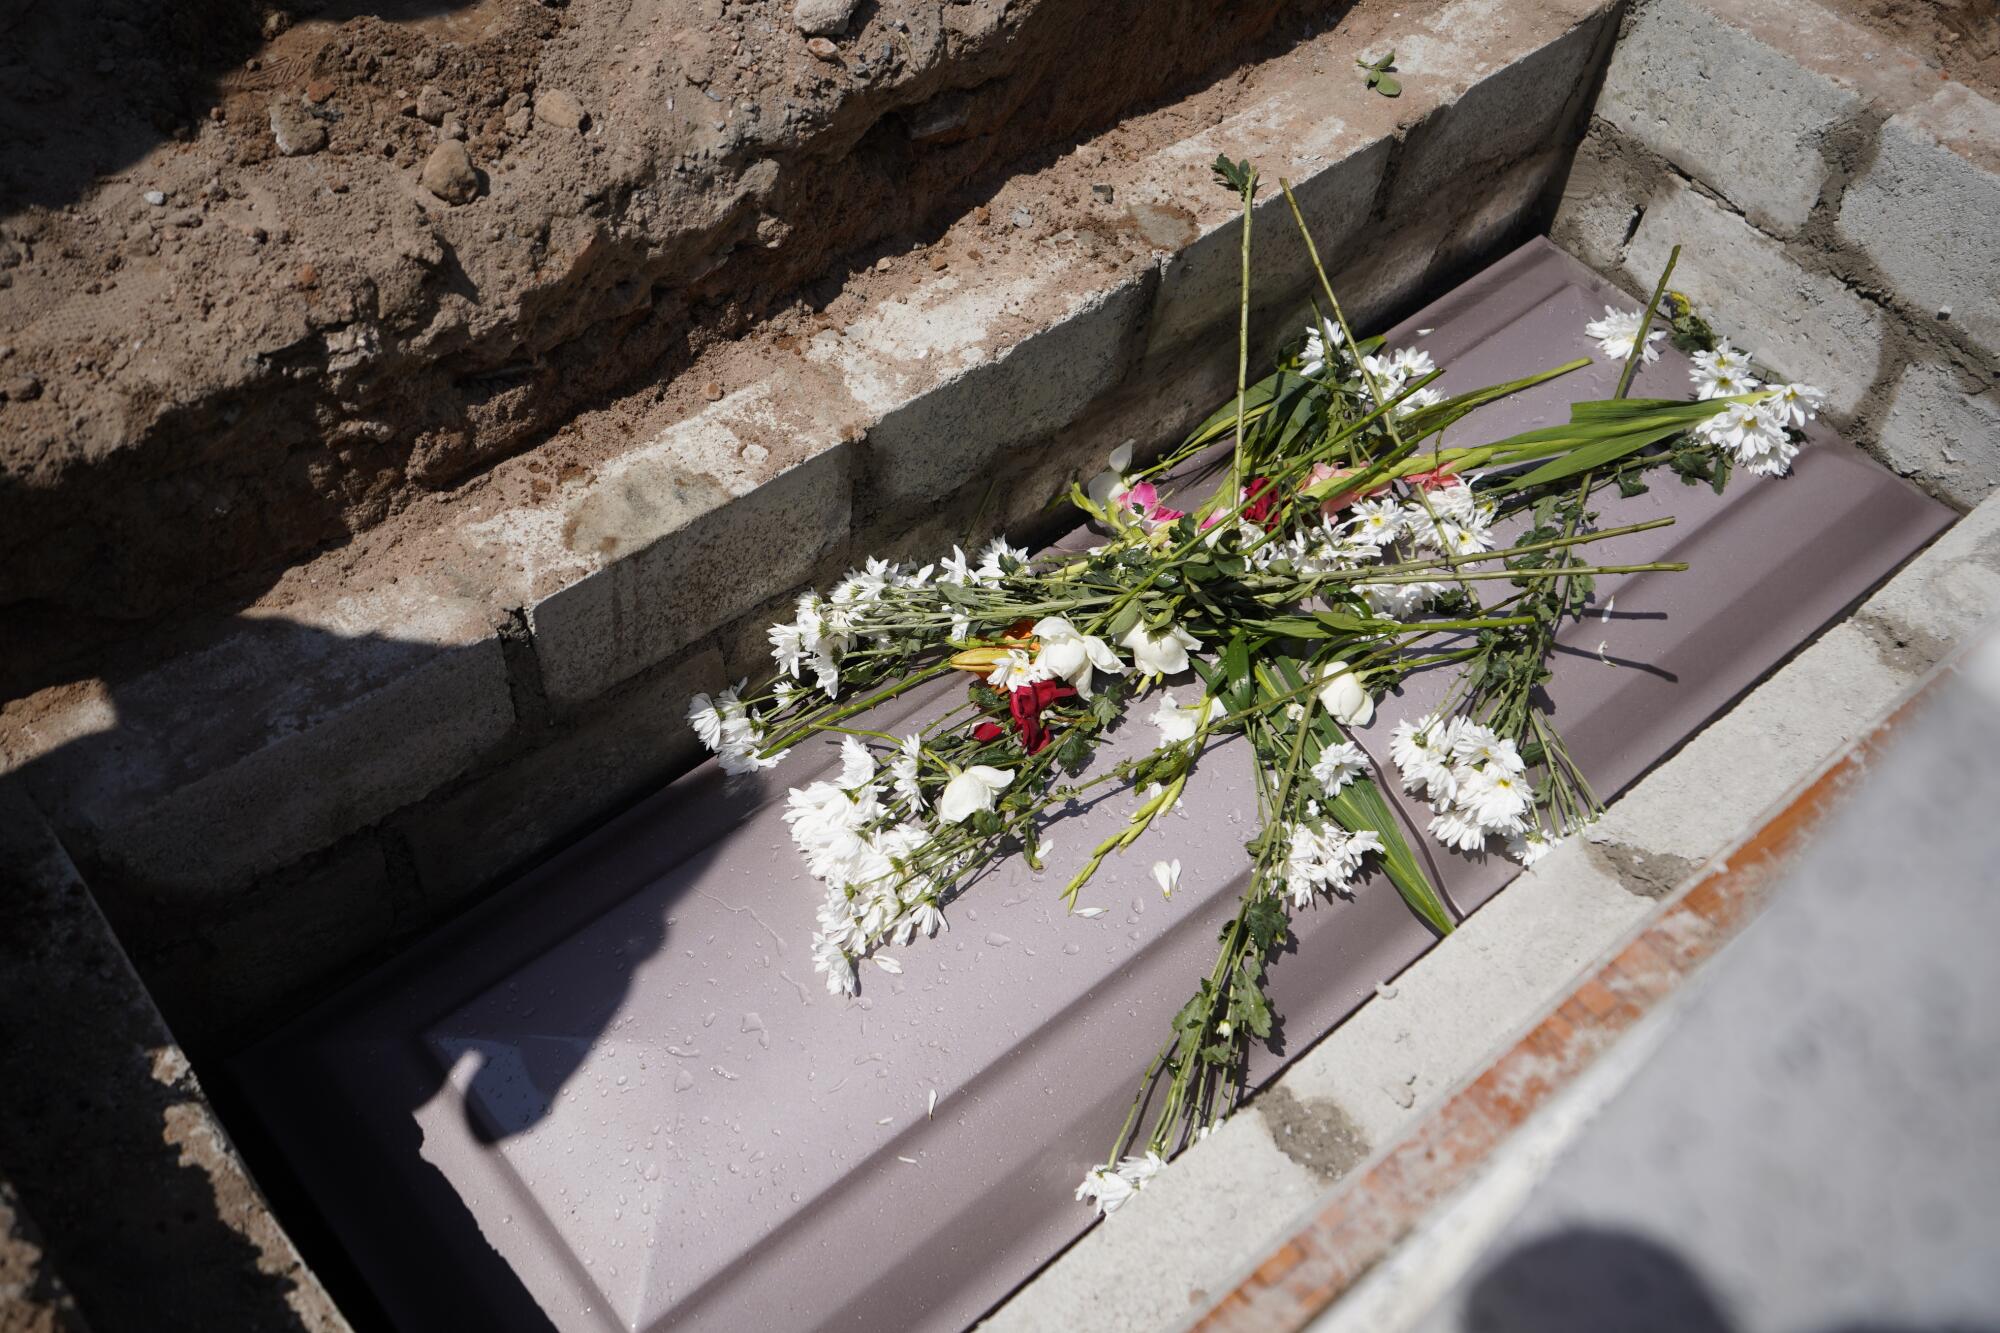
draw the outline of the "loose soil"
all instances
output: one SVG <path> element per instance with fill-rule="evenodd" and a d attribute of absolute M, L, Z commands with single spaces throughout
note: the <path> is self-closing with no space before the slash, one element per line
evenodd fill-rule
<path fill-rule="evenodd" d="M 708 347 L 737 336 L 809 284 L 967 210 L 1016 164 L 1238 59 L 1256 42 L 1291 42 L 1343 8 L 1331 0 L 806 0 L 802 7 L 846 22 L 796 20 L 792 0 L 573 0 L 307 0 L 279 7 L 242 0 L 106 0 L 93 6 L 0 0 L 0 612 L 35 627 L 64 616 L 149 617 L 261 577 L 536 446 L 581 409 L 670 376 Z"/>
<path fill-rule="evenodd" d="M 1830 7 L 1879 32 L 1938 68 L 1942 75 L 2000 99 L 2000 0 L 1824 0 Z"/>

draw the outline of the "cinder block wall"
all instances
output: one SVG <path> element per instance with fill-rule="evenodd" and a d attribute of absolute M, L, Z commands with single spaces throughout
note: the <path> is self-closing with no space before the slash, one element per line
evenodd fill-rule
<path fill-rule="evenodd" d="M 1938 497 L 1968 508 L 2000 484 L 2000 106 L 1877 35 L 1810 0 L 1637 0 L 1627 18 L 1553 225 L 1555 241 L 1637 293 L 1650 289 L 1674 244 L 1686 246 L 1672 284 L 1695 299 L 1716 324 L 1778 372 L 1828 389 L 1832 421 L 1850 438 Z"/>

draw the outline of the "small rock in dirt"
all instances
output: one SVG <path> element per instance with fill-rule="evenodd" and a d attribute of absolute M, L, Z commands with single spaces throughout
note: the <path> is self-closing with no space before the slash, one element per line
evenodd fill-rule
<path fill-rule="evenodd" d="M 0 398 L 9 401 L 30 401 L 41 397 L 42 385 L 38 378 L 32 375 L 22 375 L 9 378 L 0 382 Z"/>
<path fill-rule="evenodd" d="M 713 380 L 704 384 L 702 392 L 705 399 L 710 402 L 719 401 L 723 395 L 722 387 Z"/>
<path fill-rule="evenodd" d="M 1111 203 L 1114 198 L 1114 187 L 1107 183 L 1096 183 L 1091 186 L 1092 192 L 1097 198 L 1106 203 Z"/>
<path fill-rule="evenodd" d="M 838 59 L 838 48 L 830 39 L 823 37 L 816 37 L 807 42 L 807 51 L 818 59 L 831 62 Z"/>
<path fill-rule="evenodd" d="M 304 289 L 311 289 L 317 286 L 319 278 L 316 268 L 313 264 L 307 263 L 300 266 L 295 275 L 297 285 Z"/>
<path fill-rule="evenodd" d="M 442 91 L 433 85 L 426 85 L 419 93 L 416 99 L 415 108 L 417 117 L 429 124 L 436 125 L 440 124 L 451 109 L 451 101 Z"/>
<path fill-rule="evenodd" d="M 327 146 L 328 136 L 324 124 L 299 104 L 287 98 L 272 102 L 269 115 L 271 129 L 280 153 L 286 156 L 300 156 L 314 154 Z"/>
<path fill-rule="evenodd" d="M 531 108 L 523 107 L 512 112 L 505 118 L 504 127 L 507 133 L 515 138 L 525 137 L 532 125 L 533 113 Z"/>
<path fill-rule="evenodd" d="M 796 0 L 794 7 L 794 21 L 799 31 L 809 36 L 829 36 L 843 34 L 860 0 Z"/>
<path fill-rule="evenodd" d="M 440 129 L 441 136 L 446 139 L 463 141 L 469 136 L 466 127 L 455 118 L 447 120 Z"/>
<path fill-rule="evenodd" d="M 450 204 L 464 204 L 476 198 L 479 188 L 479 182 L 468 151 L 463 143 L 449 139 L 439 143 L 431 152 L 421 171 L 420 183 L 436 197 Z"/>
<path fill-rule="evenodd" d="M 949 260 L 944 254 L 933 254 L 929 261 L 930 268 L 934 271 L 944 271 L 948 266 Z"/>
<path fill-rule="evenodd" d="M 308 102 L 315 105 L 323 104 L 330 99 L 337 88 L 331 79 L 320 77 L 308 81 L 305 88 L 305 97 Z"/>
<path fill-rule="evenodd" d="M 551 90 L 537 95 L 534 104 L 534 112 L 536 120 L 560 129 L 575 131 L 585 128 L 589 122 L 589 116 L 575 95 L 563 90 Z"/>
<path fill-rule="evenodd" d="M 1024 206 L 1017 206 L 1012 211 L 1010 220 L 1016 229 L 1025 229 L 1033 225 L 1034 220 L 1031 212 Z"/>
<path fill-rule="evenodd" d="M 166 196 L 164 192 L 157 190 L 149 190 L 144 193 L 142 197 L 147 204 L 156 207 L 163 207 L 166 202 Z"/>

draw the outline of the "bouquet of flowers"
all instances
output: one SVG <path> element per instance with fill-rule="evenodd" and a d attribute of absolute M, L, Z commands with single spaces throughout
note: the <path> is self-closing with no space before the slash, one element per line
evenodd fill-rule
<path fill-rule="evenodd" d="M 1175 803 L 1207 747 L 1240 734 L 1254 751 L 1260 826 L 1245 848 L 1252 873 L 1213 963 L 1176 1016 L 1104 1164 L 1088 1173 L 1077 1195 L 1109 1214 L 1150 1180 L 1175 1148 L 1208 1132 L 1243 1092 L 1248 1044 L 1273 1031 L 1263 969 L 1286 937 L 1291 914 L 1379 869 L 1432 930 L 1450 932 L 1452 912 L 1415 857 L 1380 786 L 1391 779 L 1430 803 L 1429 832 L 1447 847 L 1475 855 L 1497 845 L 1525 865 L 1596 815 L 1599 805 L 1552 724 L 1540 692 L 1557 628 L 1588 605 L 1594 575 L 1685 566 L 1603 564 L 1585 554 L 1600 543 L 1672 520 L 1599 528 L 1591 497 L 1605 486 L 1636 494 L 1659 469 L 1721 491 L 1737 468 L 1771 476 L 1785 472 L 1823 395 L 1804 385 L 1766 383 L 1668 287 L 1673 258 L 1643 312 L 1608 311 L 1585 331 L 1625 367 L 1614 398 L 1573 403 L 1568 423 L 1492 441 L 1446 445 L 1446 433 L 1477 408 L 1590 363 L 1579 359 L 1526 379 L 1442 397 L 1429 355 L 1354 335 L 1287 184 L 1280 182 L 1318 277 L 1324 305 L 1268 377 L 1248 381 L 1248 299 L 1255 169 L 1223 157 L 1214 171 L 1241 202 L 1242 296 L 1236 397 L 1152 465 L 1134 470 L 1129 448 L 1069 497 L 1102 538 L 1085 551 L 1034 556 L 1003 541 L 917 567 L 872 560 L 768 630 L 777 670 L 769 686 L 694 699 L 690 721 L 729 773 L 756 771 L 810 737 L 839 737 L 839 774 L 789 792 L 785 817 L 810 872 L 826 886 L 812 950 L 830 992 L 856 992 L 861 965 L 900 972 L 891 950 L 945 927 L 948 907 L 982 866 L 1016 853 L 1041 868 L 1046 824 L 1090 789 L 1117 782 L 1138 792 L 1127 824 L 1090 852 L 1068 881 L 1064 901 L 1080 916 L 1079 894 L 1108 856 L 1128 850 Z M 1372 720 L 1376 698 L 1416 672 L 1443 669 L 1454 681 L 1435 711 L 1393 729 L 1394 778 L 1379 774 L 1347 732 Z M 957 674 L 967 681 L 963 702 L 918 730 L 899 736 L 868 728 L 869 711 L 919 685 Z M 1694 391 L 1688 400 L 1627 398 L 1633 375 L 1668 335 L 1694 355 Z M 1147 753 L 1083 777 L 1106 734 L 1141 708 L 1160 739 Z M 1215 459 L 1209 487 L 1164 488 L 1206 454 Z M 1191 675 L 1199 695 L 1184 703 L 1157 687 Z M 1172 893 L 1178 861 L 1152 867 L 1162 892 Z M 1141 1110 L 1164 1088 L 1148 1132 L 1139 1138 Z"/>

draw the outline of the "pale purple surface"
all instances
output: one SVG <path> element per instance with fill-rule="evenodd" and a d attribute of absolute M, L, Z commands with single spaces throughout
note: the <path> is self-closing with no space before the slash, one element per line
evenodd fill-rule
<path fill-rule="evenodd" d="M 1085 1167 L 1102 1156 L 1168 1020 L 1214 957 L 1216 929 L 1232 912 L 1255 827 L 1246 748 L 1239 740 L 1212 750 L 1191 780 L 1182 812 L 1100 873 L 1083 900 L 1112 910 L 1095 921 L 1063 917 L 1057 897 L 1072 867 L 1134 804 L 1123 792 L 1053 826 L 1050 871 L 1037 876 L 1016 858 L 996 868 L 949 911 L 950 933 L 897 950 L 901 978 L 865 966 L 859 1000 L 827 996 L 806 955 L 818 885 L 805 876 L 771 800 L 834 764 L 832 746 L 813 746 L 749 787 L 726 791 L 712 764 L 662 792 L 239 1063 L 240 1078 L 268 1128 L 397 1322 L 415 1328 L 533 1324 L 535 1303 L 558 1328 L 958 1328 L 976 1318 L 1086 1227 L 1091 1214 L 1070 1196 Z M 1724 500 L 1666 477 L 1648 495 L 1603 503 L 1605 527 L 1676 512 L 1679 525 L 1591 549 L 1621 563 L 1687 558 L 1694 572 L 1603 580 L 1616 614 L 1572 626 L 1553 692 L 1572 750 L 1607 798 L 1629 783 L 1948 523 L 1948 513 L 1823 434 L 1785 481 L 1741 480 Z M 1581 326 L 1623 296 L 1539 240 L 1393 330 L 1390 344 L 1426 347 L 1444 368 L 1447 393 L 1595 353 Z M 1380 879 L 1298 917 L 1298 949 L 1272 968 L 1286 1053 L 1258 1052 L 1252 1075 L 1264 1080 L 1428 947 L 1431 937 Z M 1457 443 L 1563 420 L 1570 400 L 1610 395 L 1618 368 L 1599 365 L 1492 408 L 1453 432 Z M 1518 872 L 1498 857 L 1476 862 L 1432 850 L 1438 873 L 1457 907 L 1471 911 Z M 1439 679 L 1388 701 L 1363 740 L 1379 755 L 1393 720 L 1425 702 Z M 1684 396 L 1685 363 L 1670 351 L 1633 392 Z M 1147 872 L 1163 856 L 1183 861 L 1179 893 L 1163 902 Z M 1151 746 L 1154 729 L 1134 719 L 1105 760 Z M 906 715 L 936 707 L 944 689 L 905 702 Z"/>

